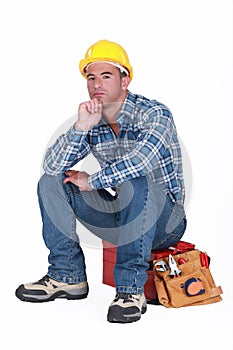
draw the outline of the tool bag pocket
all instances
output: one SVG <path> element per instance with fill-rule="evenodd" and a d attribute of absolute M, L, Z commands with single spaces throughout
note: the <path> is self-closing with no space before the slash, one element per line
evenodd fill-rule
<path fill-rule="evenodd" d="M 178 308 L 183 306 L 204 304 L 216 302 L 221 300 L 220 294 L 222 293 L 221 287 L 216 287 L 209 268 L 201 265 L 200 254 L 203 254 L 198 250 L 194 250 L 186 253 L 178 254 L 173 256 L 179 270 L 180 274 L 176 276 L 172 277 L 169 269 L 166 271 L 158 271 L 155 264 L 162 260 L 169 266 L 169 262 L 168 257 L 154 261 L 154 279 L 159 301 L 163 305 L 167 307 L 173 307 Z M 181 265 L 178 261 L 182 261 Z"/>
<path fill-rule="evenodd" d="M 169 300 L 171 305 L 172 306 L 177 308 L 183 306 L 195 303 L 200 301 L 206 299 L 210 298 L 211 294 L 211 290 L 205 277 L 200 270 L 196 270 L 196 271 L 188 275 L 168 279 L 165 282 Z"/>

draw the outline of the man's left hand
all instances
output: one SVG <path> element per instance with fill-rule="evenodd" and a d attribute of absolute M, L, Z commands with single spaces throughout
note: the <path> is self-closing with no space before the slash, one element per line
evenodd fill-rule
<path fill-rule="evenodd" d="M 85 172 L 72 170 L 70 170 L 65 172 L 66 177 L 64 180 L 64 184 L 70 182 L 79 187 L 80 191 L 90 191 L 93 189 L 89 186 L 88 181 L 89 174 Z"/>

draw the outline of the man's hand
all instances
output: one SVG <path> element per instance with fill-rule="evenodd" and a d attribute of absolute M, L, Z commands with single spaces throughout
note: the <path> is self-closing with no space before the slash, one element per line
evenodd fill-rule
<path fill-rule="evenodd" d="M 78 119 L 74 125 L 75 130 L 88 130 L 90 129 L 97 124 L 98 124 L 102 116 L 102 102 L 100 101 L 96 98 L 93 99 L 89 101 L 85 102 L 84 102 L 79 105 L 78 115 Z"/>
<path fill-rule="evenodd" d="M 70 170 L 65 172 L 66 177 L 63 182 L 65 184 L 69 182 L 73 183 L 74 185 L 78 186 L 80 191 L 90 191 L 93 189 L 89 186 L 88 181 L 89 174 L 85 172 L 78 171 L 72 170 Z"/>

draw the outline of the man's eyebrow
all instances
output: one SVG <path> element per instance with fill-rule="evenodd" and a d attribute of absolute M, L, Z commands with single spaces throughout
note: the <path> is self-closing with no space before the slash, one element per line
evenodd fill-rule
<path fill-rule="evenodd" d="M 100 75 L 104 75 L 108 74 L 109 75 L 114 75 L 110 72 L 107 71 L 105 72 L 100 73 Z M 90 77 L 94 77 L 95 75 L 96 74 L 89 73 L 88 75 L 87 73 L 87 78 Z"/>
<path fill-rule="evenodd" d="M 101 75 L 106 75 L 106 74 L 110 75 L 114 75 L 110 72 L 106 71 L 107 72 L 102 72 Z"/>

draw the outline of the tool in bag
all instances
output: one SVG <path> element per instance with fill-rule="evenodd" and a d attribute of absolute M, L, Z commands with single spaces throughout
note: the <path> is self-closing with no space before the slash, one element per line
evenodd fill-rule
<path fill-rule="evenodd" d="M 165 261 L 162 260 L 154 264 L 154 269 L 155 267 L 157 271 L 168 271 L 169 269 L 169 268 Z"/>
<path fill-rule="evenodd" d="M 172 278 L 174 278 L 176 276 L 181 276 L 182 273 L 181 270 L 179 270 L 177 265 L 172 255 L 170 253 L 168 257 L 170 270 L 169 276 Z"/>
<path fill-rule="evenodd" d="M 158 298 L 160 303 L 166 307 L 170 307 L 179 308 L 177 307 L 214 303 L 222 300 L 221 295 L 223 293 L 221 287 L 216 287 L 215 283 L 209 268 L 210 259 L 206 253 L 204 253 L 197 249 L 194 249 L 181 253 L 174 254 L 174 251 L 167 256 L 163 256 L 162 258 L 154 260 L 153 264 L 154 280 Z M 158 268 L 158 266 L 166 266 L 170 267 L 168 269 Z"/>

